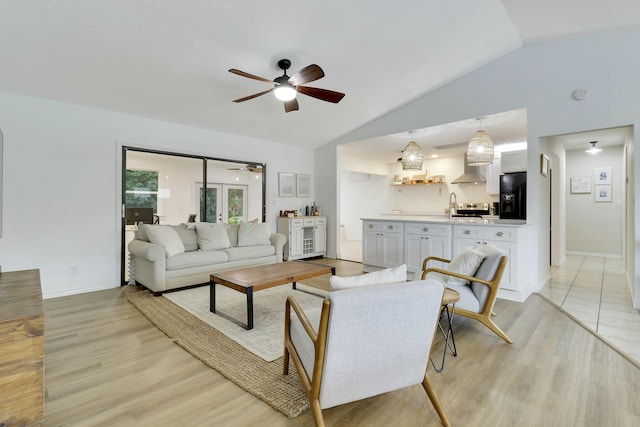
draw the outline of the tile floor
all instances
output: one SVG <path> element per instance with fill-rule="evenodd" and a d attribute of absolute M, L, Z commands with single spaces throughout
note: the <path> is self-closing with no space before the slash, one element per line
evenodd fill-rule
<path fill-rule="evenodd" d="M 632 308 L 630 289 L 625 281 L 623 260 L 598 257 L 578 256 L 570 255 L 560 267 L 551 267 L 551 281 L 540 292 L 610 343 L 640 362 L 640 311 Z"/>

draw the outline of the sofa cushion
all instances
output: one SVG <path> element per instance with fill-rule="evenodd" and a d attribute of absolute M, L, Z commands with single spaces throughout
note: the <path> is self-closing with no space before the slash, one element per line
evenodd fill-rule
<path fill-rule="evenodd" d="M 185 247 L 177 233 L 171 226 L 163 225 L 145 225 L 143 229 L 144 229 L 151 243 L 156 244 L 163 247 L 166 253 L 167 259 L 185 251 Z"/>
<path fill-rule="evenodd" d="M 224 263 L 229 260 L 225 251 L 192 251 L 180 254 L 168 259 L 166 263 L 166 268 L 168 271 L 217 264 Z"/>
<path fill-rule="evenodd" d="M 228 224 L 227 227 L 227 231 L 228 237 L 230 241 L 231 247 L 235 247 L 238 246 L 238 232 L 240 224 Z"/>
<path fill-rule="evenodd" d="M 199 248 L 204 251 L 218 250 L 230 247 L 231 245 L 227 233 L 227 229 L 224 224 L 208 223 L 197 223 L 196 226 L 197 236 L 197 240 Z"/>
<path fill-rule="evenodd" d="M 187 228 L 187 226 L 183 224 L 178 225 L 173 225 L 171 226 L 177 233 L 183 243 L 186 252 L 198 250 L 197 236 L 195 230 Z"/>
<path fill-rule="evenodd" d="M 335 291 L 357 287 L 405 282 L 406 282 L 406 272 L 407 268 L 405 264 L 403 265 L 369 273 L 360 275 L 347 277 L 331 276 L 330 283 L 331 291 Z"/>
<path fill-rule="evenodd" d="M 238 246 L 270 245 L 271 228 L 269 223 L 250 223 L 244 222 L 240 224 L 238 232 Z"/>
<path fill-rule="evenodd" d="M 253 246 L 241 246 L 224 249 L 228 256 L 228 261 L 238 261 L 257 258 L 263 257 L 270 256 L 275 254 L 275 247 L 271 245 L 257 245 Z"/>
<path fill-rule="evenodd" d="M 142 223 L 137 225 L 137 230 L 135 234 L 136 239 L 144 241 L 149 242 L 149 239 L 146 232 L 145 228 L 147 224 Z"/>
<path fill-rule="evenodd" d="M 480 279 L 491 281 L 493 278 L 496 272 L 502 257 L 508 255 L 503 251 L 494 245 L 486 244 L 479 248 L 480 251 L 485 254 L 485 258 L 480 266 L 474 276 Z M 478 282 L 472 282 L 471 287 L 474 294 L 480 303 L 480 307 L 484 307 L 487 298 L 489 293 L 489 287 Z"/>

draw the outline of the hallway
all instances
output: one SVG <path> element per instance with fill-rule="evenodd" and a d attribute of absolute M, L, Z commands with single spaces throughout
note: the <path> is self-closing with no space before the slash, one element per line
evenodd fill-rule
<path fill-rule="evenodd" d="M 561 267 L 551 267 L 551 282 L 539 292 L 544 296 L 565 310 L 585 326 L 595 332 L 605 340 L 640 363 L 640 311 L 632 308 L 630 291 L 625 281 L 623 260 L 607 258 L 569 255 Z"/>

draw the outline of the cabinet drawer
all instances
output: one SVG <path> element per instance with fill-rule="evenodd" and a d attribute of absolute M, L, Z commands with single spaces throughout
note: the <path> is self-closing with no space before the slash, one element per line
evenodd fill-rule
<path fill-rule="evenodd" d="M 315 221 L 316 225 L 326 225 L 327 221 L 326 217 L 317 217 L 319 218 L 315 218 Z"/>
<path fill-rule="evenodd" d="M 314 226 L 316 223 L 316 219 L 314 218 L 310 218 L 307 217 L 303 218 L 303 223 L 305 227 L 310 226 Z"/>
<path fill-rule="evenodd" d="M 517 233 L 517 228 L 497 227 L 486 227 L 484 231 L 484 239 L 487 240 L 512 241 L 516 241 Z"/>
<path fill-rule="evenodd" d="M 302 227 L 303 225 L 303 219 L 301 218 L 297 218 L 293 219 L 290 219 L 290 226 L 293 227 Z"/>
<path fill-rule="evenodd" d="M 363 230 L 368 231 L 390 232 L 393 233 L 402 233 L 402 223 L 379 221 L 364 221 L 363 226 Z"/>
<path fill-rule="evenodd" d="M 483 227 L 477 226 L 454 226 L 454 237 L 459 238 L 464 238 L 483 239 Z"/>
<path fill-rule="evenodd" d="M 421 234 L 435 236 L 450 236 L 451 226 L 443 224 L 423 223 L 405 223 L 405 233 L 412 234 Z"/>

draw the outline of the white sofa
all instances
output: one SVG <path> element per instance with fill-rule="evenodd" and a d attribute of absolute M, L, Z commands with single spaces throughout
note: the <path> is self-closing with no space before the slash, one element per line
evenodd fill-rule
<path fill-rule="evenodd" d="M 269 224 L 248 222 L 234 225 L 223 224 L 197 223 L 174 225 L 140 225 L 133 240 L 127 246 L 132 257 L 133 269 L 133 277 L 136 283 L 146 287 L 157 296 L 168 290 L 208 283 L 213 272 L 250 266 L 270 264 L 283 261 L 283 248 L 287 238 L 283 234 L 272 233 Z"/>

